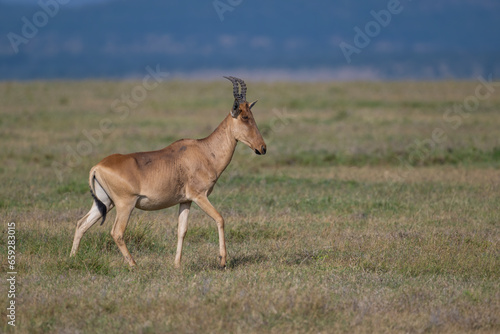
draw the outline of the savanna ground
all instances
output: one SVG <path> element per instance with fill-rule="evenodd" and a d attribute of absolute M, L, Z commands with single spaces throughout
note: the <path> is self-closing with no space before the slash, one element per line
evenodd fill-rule
<path fill-rule="evenodd" d="M 396 83 L 249 83 L 248 100 L 260 99 L 253 112 L 268 145 L 268 155 L 257 156 L 241 143 L 232 162 L 219 181 L 210 199 L 226 219 L 228 269 L 218 269 L 218 242 L 215 223 L 193 204 L 185 243 L 182 270 L 173 269 L 176 241 L 177 207 L 157 212 L 134 211 L 126 233 L 127 244 L 139 267 L 129 270 L 109 233 L 115 215 L 113 210 L 103 227 L 97 224 L 83 237 L 78 257 L 68 258 L 76 222 L 92 205 L 87 182 L 90 167 L 109 154 L 159 149 L 180 138 L 200 138 L 209 134 L 227 114 L 233 101 L 231 84 L 223 79 L 210 83 L 168 81 L 139 97 L 140 82 L 0 82 L 1 137 L 0 166 L 2 236 L 0 242 L 2 276 L 0 332 L 14 332 L 7 322 L 7 223 L 16 223 L 16 333 L 153 333 L 176 332 L 206 333 L 221 332 L 263 333 L 402 332 L 500 332 L 500 85 L 495 85 L 489 96 L 479 82 Z M 112 101 L 135 93 L 128 107 Z"/>

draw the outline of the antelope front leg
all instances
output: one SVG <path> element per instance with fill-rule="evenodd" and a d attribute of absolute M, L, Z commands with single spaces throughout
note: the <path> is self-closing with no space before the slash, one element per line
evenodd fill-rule
<path fill-rule="evenodd" d="M 187 231 L 187 225 L 190 208 L 192 202 L 187 202 L 185 203 L 181 203 L 179 206 L 178 230 L 178 238 L 177 249 L 174 264 L 175 268 L 179 268 L 181 263 L 182 251 L 183 242 L 185 235 Z"/>
<path fill-rule="evenodd" d="M 213 206 L 210 202 L 207 197 L 201 197 L 197 199 L 196 198 L 195 203 L 213 219 L 215 220 L 217 224 L 219 237 L 220 259 L 220 263 L 221 267 L 226 268 L 226 250 L 224 232 L 224 219 L 220 214 Z"/>

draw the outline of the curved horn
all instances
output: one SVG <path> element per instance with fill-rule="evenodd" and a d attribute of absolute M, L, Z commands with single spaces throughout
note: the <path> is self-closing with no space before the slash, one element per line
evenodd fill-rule
<path fill-rule="evenodd" d="M 241 88 L 241 92 L 240 96 L 241 96 L 243 101 L 246 101 L 246 94 L 247 88 L 245 83 L 242 79 L 236 78 L 235 78 L 240 84 Z"/>
<path fill-rule="evenodd" d="M 223 77 L 229 80 L 233 83 L 233 95 L 235 99 L 241 102 L 246 101 L 246 94 L 247 88 L 245 82 L 241 79 L 231 76 L 225 76 Z M 241 93 L 239 93 L 239 90 L 238 83 L 241 87 Z"/>
<path fill-rule="evenodd" d="M 226 76 L 223 77 L 229 80 L 233 83 L 233 95 L 236 100 L 240 100 L 240 96 L 239 91 L 238 82 L 235 77 L 229 76 L 230 77 Z"/>

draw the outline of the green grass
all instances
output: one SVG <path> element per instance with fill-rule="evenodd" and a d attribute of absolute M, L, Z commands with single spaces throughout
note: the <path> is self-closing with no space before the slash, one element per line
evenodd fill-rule
<path fill-rule="evenodd" d="M 414 332 L 471 332 L 492 333 L 500 331 L 500 143 L 498 139 L 500 96 L 497 91 L 459 124 L 444 121 L 444 112 L 474 93 L 477 82 L 398 83 L 249 83 L 248 100 L 260 99 L 253 113 L 268 145 L 268 155 L 258 157 L 240 143 L 232 162 L 219 181 L 210 199 L 226 220 L 227 270 L 218 269 L 218 237 L 215 223 L 194 205 L 191 211 L 180 271 L 173 267 L 177 237 L 177 207 L 157 212 L 134 211 L 124 238 L 139 267 L 129 269 L 109 233 L 116 213 L 112 210 L 103 226 L 97 224 L 83 237 L 77 257 L 69 258 L 76 221 L 90 209 L 91 199 L 87 186 L 89 169 L 108 154 L 158 149 L 180 138 L 199 138 L 208 135 L 228 113 L 232 102 L 230 86 L 222 81 L 207 83 L 173 81 L 162 84 L 125 117 L 111 107 L 113 101 L 133 89 L 137 82 L 0 82 L 0 100 L 2 104 L 0 165 L 2 234 L 0 248 L 2 273 L 7 273 L 7 222 L 16 222 L 16 333 L 163 333 L 167 332 L 204 333 L 237 332 L 251 333 Z M 431 147 L 424 145 L 439 127 L 447 138 Z M 15 332 L 6 322 L 6 307 L 1 308 L 0 332 Z M 7 290 L 0 290 L 0 303 L 7 306 Z M 103 119 L 111 128 L 102 130 Z"/>

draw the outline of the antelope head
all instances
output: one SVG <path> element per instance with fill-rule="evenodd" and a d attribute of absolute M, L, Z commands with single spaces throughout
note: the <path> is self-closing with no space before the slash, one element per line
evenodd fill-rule
<path fill-rule="evenodd" d="M 242 142 L 252 149 L 257 155 L 266 154 L 266 145 L 253 116 L 251 109 L 257 102 L 257 100 L 251 103 L 246 102 L 246 94 L 247 88 L 245 82 L 241 79 L 230 76 L 229 77 L 223 76 L 233 83 L 233 95 L 235 99 L 231 110 L 232 122 L 232 129 L 235 139 Z M 238 86 L 238 84 L 241 88 L 241 92 Z"/>

